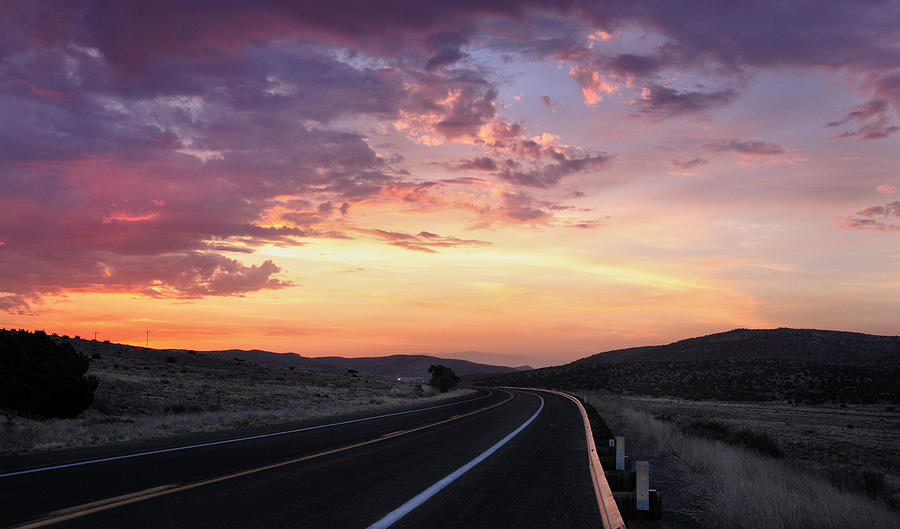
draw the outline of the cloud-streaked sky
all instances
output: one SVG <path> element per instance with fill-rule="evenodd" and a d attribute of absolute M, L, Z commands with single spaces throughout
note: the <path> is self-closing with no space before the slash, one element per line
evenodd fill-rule
<path fill-rule="evenodd" d="M 485 351 L 508 363 L 555 364 L 611 348 L 663 342 L 740 327 L 815 327 L 885 334 L 900 333 L 900 5 L 897 1 L 681 2 L 599 1 L 355 2 L 65 2 L 11 0 L 0 7 L 0 323 L 141 344 L 148 329 L 154 346 L 196 348 L 261 348 L 309 355 Z"/>

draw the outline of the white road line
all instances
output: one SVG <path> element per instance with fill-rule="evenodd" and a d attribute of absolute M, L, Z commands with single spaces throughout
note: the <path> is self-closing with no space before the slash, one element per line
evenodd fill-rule
<path fill-rule="evenodd" d="M 370 525 L 367 529 L 386 529 L 401 519 L 407 514 L 422 504 L 444 488 L 488 457 L 514 437 L 532 422 L 541 412 L 544 406 L 544 399 L 539 395 L 528 392 L 527 393 L 540 399 L 540 408 L 526 421 L 516 429 L 484 452 L 472 460 L 429 487 L 381 519 Z"/>
<path fill-rule="evenodd" d="M 169 448 L 122 455 L 37 468 L 0 474 L 1 478 L 67 468 L 125 459 L 134 458 L 158 454 L 233 443 L 264 438 L 284 435 L 313 430 L 384 418 L 436 409 L 475 401 L 490 397 L 493 393 L 490 389 L 487 395 L 467 400 L 423 408 L 390 413 L 381 415 L 326 424 L 250 436 Z"/>

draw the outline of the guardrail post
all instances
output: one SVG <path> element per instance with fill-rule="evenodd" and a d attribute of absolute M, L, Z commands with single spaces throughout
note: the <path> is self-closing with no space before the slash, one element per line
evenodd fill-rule
<path fill-rule="evenodd" d="M 636 492 L 635 496 L 636 508 L 639 511 L 650 511 L 649 486 L 649 461 L 638 461 L 635 463 L 636 477 Z"/>
<path fill-rule="evenodd" d="M 615 470 L 625 470 L 625 440 L 624 436 L 618 436 L 615 438 L 616 446 L 616 451 Z"/>

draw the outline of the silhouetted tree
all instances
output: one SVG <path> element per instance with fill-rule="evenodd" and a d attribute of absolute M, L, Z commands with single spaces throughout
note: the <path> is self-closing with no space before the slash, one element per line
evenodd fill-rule
<path fill-rule="evenodd" d="M 429 383 L 430 385 L 438 388 L 442 393 L 457 385 L 460 379 L 453 371 L 451 368 L 441 365 L 431 365 L 427 371 L 433 376 Z"/>
<path fill-rule="evenodd" d="M 57 417 L 64 418 L 77 416 L 92 403 L 98 379 L 84 376 L 89 367 L 90 360 L 84 355 L 77 353 L 69 342 L 57 343 L 42 331 L 32 333 L 21 330 L 0 332 L 0 407 L 10 409 L 24 416 L 43 418 Z"/>

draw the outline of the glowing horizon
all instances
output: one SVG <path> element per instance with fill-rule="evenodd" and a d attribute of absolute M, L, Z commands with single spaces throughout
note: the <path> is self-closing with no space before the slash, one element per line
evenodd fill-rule
<path fill-rule="evenodd" d="M 261 349 L 307 356 L 480 353 L 513 364 L 555 365 L 605 350 L 666 342 L 738 328 L 796 327 L 897 335 L 900 305 L 900 40 L 896 10 L 881 4 L 792 2 L 782 7 L 709 5 L 631 7 L 597 2 L 409 6 L 393 2 L 343 9 L 269 1 L 243 7 L 197 2 L 180 7 L 126 3 L 104 7 L 89 1 L 58 9 L 54 2 L 11 2 L 3 7 L 0 98 L 0 325 L 141 345 L 149 329 L 152 347 L 195 349 Z"/>

